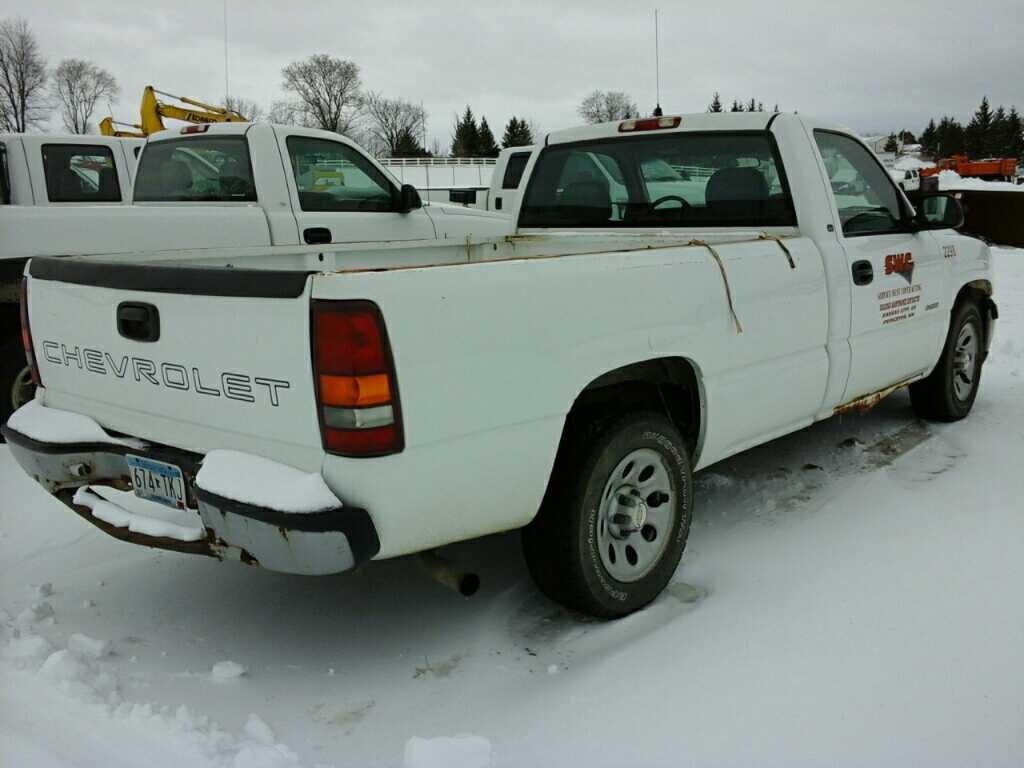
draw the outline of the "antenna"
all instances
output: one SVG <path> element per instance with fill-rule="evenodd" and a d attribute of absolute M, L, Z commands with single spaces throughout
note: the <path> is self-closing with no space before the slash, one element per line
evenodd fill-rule
<path fill-rule="evenodd" d="M 229 79 L 228 56 L 228 21 L 227 0 L 224 0 L 223 5 L 224 31 L 224 66 L 225 88 L 225 104 L 229 103 Z"/>
<path fill-rule="evenodd" d="M 660 103 L 660 62 L 659 31 L 658 18 L 659 12 L 657 7 L 654 12 L 655 30 L 656 64 L 656 107 L 653 114 L 657 117 L 662 116 L 663 112 Z"/>

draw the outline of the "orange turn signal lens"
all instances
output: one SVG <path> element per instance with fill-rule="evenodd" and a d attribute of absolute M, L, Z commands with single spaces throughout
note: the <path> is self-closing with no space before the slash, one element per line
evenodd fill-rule
<path fill-rule="evenodd" d="M 320 400 L 322 404 L 332 406 L 364 407 L 385 404 L 392 401 L 388 374 L 378 374 L 359 376 L 346 376 L 321 374 L 319 378 L 320 388 Z"/>

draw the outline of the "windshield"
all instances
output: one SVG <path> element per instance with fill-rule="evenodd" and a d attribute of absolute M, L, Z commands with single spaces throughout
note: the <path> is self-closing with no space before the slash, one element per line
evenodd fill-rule
<path fill-rule="evenodd" d="M 767 131 L 733 133 L 678 133 L 660 137 L 642 136 L 556 146 L 544 150 L 538 159 L 523 207 L 520 224 L 526 227 L 778 226 L 795 225 L 795 215 L 782 169 Z"/>
<path fill-rule="evenodd" d="M 250 202 L 257 200 L 255 186 L 253 182 L 247 141 L 244 136 L 200 136 L 149 143 L 142 153 L 138 168 L 134 199 L 138 202 L 179 202 L 183 201 Z"/>

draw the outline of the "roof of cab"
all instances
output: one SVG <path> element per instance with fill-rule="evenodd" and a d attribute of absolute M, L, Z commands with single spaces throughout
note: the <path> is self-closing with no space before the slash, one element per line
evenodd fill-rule
<path fill-rule="evenodd" d="M 774 115 L 782 113 L 754 112 L 723 112 L 721 113 L 700 113 L 677 115 L 666 115 L 665 118 L 680 117 L 680 122 L 677 127 L 634 132 L 625 135 L 664 134 L 693 131 L 726 130 L 764 130 Z M 632 121 L 619 120 L 583 126 L 552 132 L 547 137 L 547 145 L 616 137 L 624 135 L 618 128 L 623 123 Z"/>

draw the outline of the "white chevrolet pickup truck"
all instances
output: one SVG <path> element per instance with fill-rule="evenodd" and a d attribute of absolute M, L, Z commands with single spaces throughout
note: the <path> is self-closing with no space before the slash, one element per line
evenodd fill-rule
<path fill-rule="evenodd" d="M 0 313 L 0 424 L 32 391 L 20 352 L 16 296 L 25 262 L 29 257 L 221 249 L 222 254 L 253 247 L 291 248 L 305 243 L 332 244 L 361 242 L 464 241 L 511 233 L 511 217 L 458 206 L 422 205 L 414 187 L 400 184 L 357 144 L 335 133 L 262 123 L 199 124 L 152 135 L 147 141 L 90 136 L 58 141 L 51 137 L 0 137 L 0 180 L 4 193 L 0 207 L 0 299 L 6 301 L 7 314 Z M 134 185 L 135 156 L 144 143 Z"/>
<path fill-rule="evenodd" d="M 550 134 L 526 170 L 526 186 L 515 205 L 516 234 L 476 244 L 317 245 L 281 250 L 31 260 L 28 266 L 24 341 L 40 390 L 3 428 L 13 455 L 29 475 L 91 523 L 130 542 L 233 559 L 279 571 L 323 575 L 500 531 L 521 528 L 526 561 L 539 588 L 562 604 L 599 617 L 623 616 L 654 600 L 678 568 L 694 510 L 693 473 L 724 458 L 843 411 L 870 406 L 890 391 L 909 385 L 912 407 L 924 418 L 953 421 L 972 408 L 996 319 L 989 247 L 953 231 L 963 217 L 955 198 L 929 195 L 915 211 L 870 150 L 849 132 L 802 115 L 743 113 L 624 120 Z"/>

